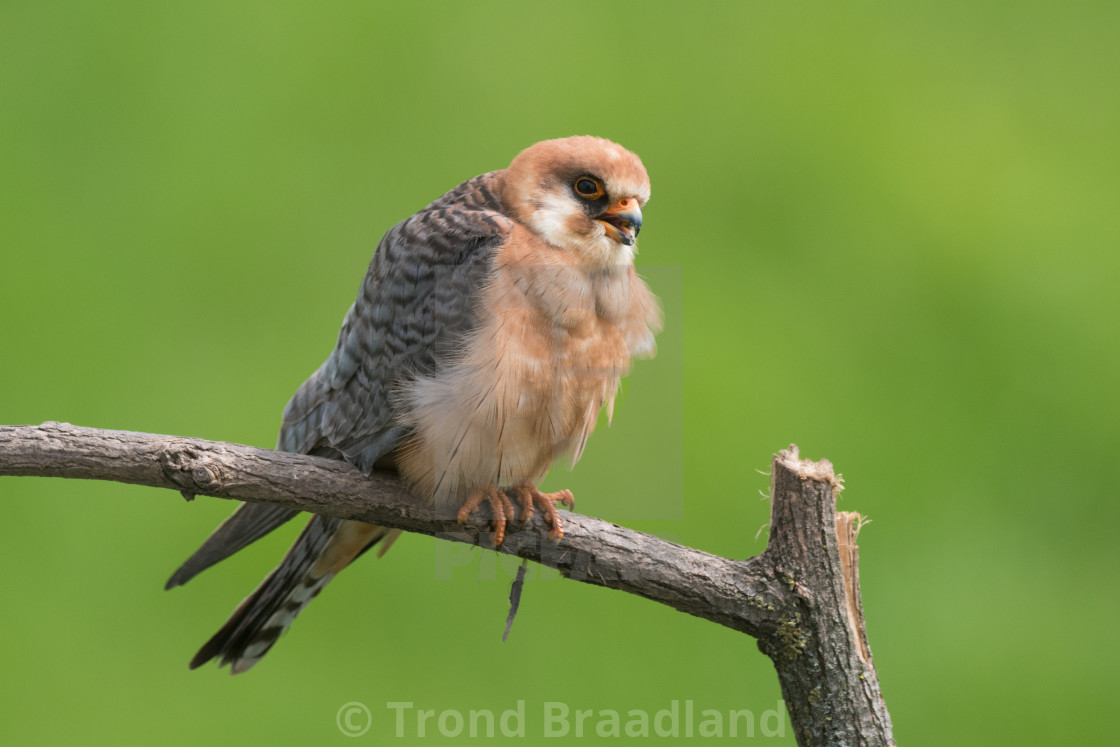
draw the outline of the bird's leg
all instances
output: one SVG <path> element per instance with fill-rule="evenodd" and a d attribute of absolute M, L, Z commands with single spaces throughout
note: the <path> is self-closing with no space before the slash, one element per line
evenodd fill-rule
<path fill-rule="evenodd" d="M 544 511 L 547 523 L 551 526 L 549 537 L 557 543 L 564 535 L 563 525 L 556 504 L 560 503 L 570 509 L 574 508 L 574 498 L 571 490 L 563 490 L 552 493 L 542 493 L 534 484 L 526 482 L 509 488 L 514 494 L 522 511 L 521 520 L 526 523 L 532 518 L 535 506 L 539 507 Z"/>
<path fill-rule="evenodd" d="M 498 547 L 504 539 L 507 522 L 514 517 L 516 509 L 506 494 L 494 485 L 488 485 L 473 490 L 458 512 L 457 519 L 459 523 L 465 523 L 473 512 L 479 507 L 484 500 L 489 503 L 493 515 L 492 524 L 492 529 L 494 533 L 494 547 Z"/>

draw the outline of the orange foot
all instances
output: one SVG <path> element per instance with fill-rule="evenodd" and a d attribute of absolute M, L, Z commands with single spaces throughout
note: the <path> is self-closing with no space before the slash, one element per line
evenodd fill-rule
<path fill-rule="evenodd" d="M 458 523 L 464 523 L 485 499 L 489 503 L 493 515 L 492 524 L 494 535 L 494 547 L 499 546 L 504 539 L 507 523 L 514 517 L 516 509 L 505 493 L 494 485 L 489 485 L 473 490 L 459 511 L 457 517 Z"/>
<path fill-rule="evenodd" d="M 511 488 L 522 510 L 521 519 L 525 523 L 531 519 L 534 512 L 534 506 L 540 507 L 545 513 L 547 522 L 551 527 L 549 536 L 552 541 L 557 542 L 564 536 L 563 525 L 556 504 L 560 503 L 570 509 L 574 508 L 574 498 L 571 490 L 563 490 L 552 493 L 543 493 L 533 484 L 526 482 Z"/>
<path fill-rule="evenodd" d="M 521 522 L 528 522 L 534 514 L 534 506 L 540 507 L 545 513 L 547 521 L 550 526 L 550 539 L 557 543 L 564 535 L 563 526 L 556 504 L 561 504 L 572 510 L 574 506 L 574 499 L 571 490 L 563 490 L 552 493 L 543 493 L 531 483 L 523 483 L 508 489 L 515 495 L 521 510 Z M 514 519 L 517 510 L 504 491 L 492 484 L 473 490 L 459 511 L 456 519 L 461 523 L 467 522 L 471 514 L 485 501 L 489 503 L 493 515 L 492 526 L 495 541 L 494 547 L 499 546 L 505 538 L 506 528 L 509 522 Z"/>

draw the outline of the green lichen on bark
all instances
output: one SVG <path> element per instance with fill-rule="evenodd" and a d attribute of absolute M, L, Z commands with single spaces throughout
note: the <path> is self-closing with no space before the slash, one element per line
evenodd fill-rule
<path fill-rule="evenodd" d="M 808 636 L 801 626 L 800 614 L 796 614 L 790 618 L 784 618 L 779 624 L 775 637 L 778 643 L 778 654 L 783 658 L 791 661 L 797 659 L 804 651 L 808 644 Z"/>

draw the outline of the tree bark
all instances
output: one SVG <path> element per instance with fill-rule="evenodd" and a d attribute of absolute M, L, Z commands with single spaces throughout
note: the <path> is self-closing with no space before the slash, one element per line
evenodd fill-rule
<path fill-rule="evenodd" d="M 565 535 L 558 544 L 551 541 L 539 512 L 527 524 L 515 524 L 498 550 L 555 568 L 568 579 L 626 591 L 751 635 L 774 663 L 799 745 L 892 745 L 890 718 L 881 694 L 866 637 L 858 580 L 858 555 L 855 539 L 862 521 L 857 513 L 835 513 L 835 499 L 841 485 L 828 462 L 800 461 L 796 445 L 773 457 L 770 539 L 763 555 L 740 561 L 722 558 L 588 516 L 564 514 Z M 195 494 L 273 504 L 325 515 L 358 520 L 486 547 L 492 542 L 485 520 L 463 524 L 414 499 L 394 473 L 365 475 L 345 462 L 240 445 L 161 435 L 84 428 L 59 423 L 36 426 L 0 426 L 0 475 L 12 475 L 98 479 L 179 490 L 189 501 Z"/>
<path fill-rule="evenodd" d="M 782 627 L 773 635 L 759 637 L 759 648 L 773 660 L 800 745 L 893 745 L 892 728 L 868 646 L 858 580 L 858 547 L 854 544 L 863 520 L 858 513 L 836 511 L 836 496 L 843 484 L 826 459 L 818 462 L 800 460 L 796 445 L 775 456 L 771 478 L 771 516 L 769 544 L 762 557 L 788 590 Z"/>

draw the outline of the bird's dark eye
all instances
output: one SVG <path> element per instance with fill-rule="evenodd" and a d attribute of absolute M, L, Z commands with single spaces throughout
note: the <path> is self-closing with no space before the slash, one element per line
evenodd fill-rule
<path fill-rule="evenodd" d="M 580 177 L 574 184 L 574 190 L 580 195 L 589 199 L 596 199 L 602 197 L 605 193 L 602 185 L 599 180 L 589 177 Z"/>

